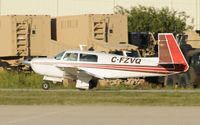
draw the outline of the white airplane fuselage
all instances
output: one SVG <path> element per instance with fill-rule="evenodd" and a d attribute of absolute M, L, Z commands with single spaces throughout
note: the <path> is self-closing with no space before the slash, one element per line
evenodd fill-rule
<path fill-rule="evenodd" d="M 143 58 L 137 57 L 135 58 L 115 55 L 113 54 L 109 54 L 96 52 L 73 50 L 75 51 L 66 51 L 63 55 L 67 53 L 77 53 L 78 55 L 83 54 L 90 54 L 97 55 L 98 57 L 97 62 L 83 62 L 78 59 L 77 61 L 67 61 L 63 60 L 63 56 L 60 60 L 57 60 L 53 58 L 36 58 L 31 61 L 31 66 L 33 70 L 37 73 L 45 76 L 65 78 L 69 78 L 70 75 L 66 74 L 66 72 L 60 68 L 59 69 L 59 65 L 66 67 L 72 66 L 85 71 L 91 72 L 101 78 L 113 79 L 114 78 L 126 78 L 137 77 L 160 76 L 164 76 L 175 73 L 177 72 L 173 70 L 176 67 L 169 68 L 165 68 L 160 65 L 159 64 L 159 58 L 157 57 L 147 57 Z"/>
<path fill-rule="evenodd" d="M 170 73 L 172 72 L 169 72 L 163 68 L 159 68 L 158 65 L 159 60 L 157 57 L 147 58 L 135 58 L 120 56 L 109 54 L 101 53 L 97 53 L 98 57 L 98 61 L 96 62 L 82 62 L 78 60 L 76 61 L 66 61 L 61 58 L 61 60 L 57 60 L 52 58 L 37 58 L 32 60 L 31 62 L 31 66 L 33 70 L 37 73 L 45 76 L 58 77 L 67 77 L 67 75 L 62 69 L 57 67 L 59 65 L 63 65 L 76 67 L 85 71 L 91 72 L 102 78 L 128 78 L 133 77 L 154 76 L 162 76 Z M 79 51 L 81 52 L 75 51 L 66 51 L 66 53 L 78 53 L 78 54 L 82 53 L 86 53 L 95 54 L 95 52 L 90 52 L 84 51 L 86 52 Z M 155 70 L 157 69 L 162 69 L 162 72 L 161 70 L 157 71 Z"/>

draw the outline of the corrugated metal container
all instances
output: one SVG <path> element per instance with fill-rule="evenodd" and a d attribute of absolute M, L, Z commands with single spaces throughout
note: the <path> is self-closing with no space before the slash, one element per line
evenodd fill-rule
<path fill-rule="evenodd" d="M 11 15 L 7 16 L 0 16 L 0 57 L 21 56 L 46 56 L 46 47 L 51 38 L 50 25 L 50 16 L 42 15 Z"/>
<path fill-rule="evenodd" d="M 116 14 L 91 14 L 87 15 L 82 15 L 70 16 L 58 17 L 54 19 L 54 24 L 56 28 L 57 33 L 51 33 L 57 36 L 53 36 L 53 38 L 57 38 L 55 40 L 66 43 L 73 46 L 79 46 L 80 44 L 89 46 L 93 46 L 97 43 L 103 44 L 102 43 L 108 44 L 106 43 L 115 44 L 124 43 L 128 44 L 128 32 L 127 21 L 127 17 L 126 15 Z M 55 22 L 56 19 L 56 24 Z"/>

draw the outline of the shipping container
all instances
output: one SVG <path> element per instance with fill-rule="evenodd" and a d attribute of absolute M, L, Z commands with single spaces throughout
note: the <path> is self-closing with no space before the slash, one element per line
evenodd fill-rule
<path fill-rule="evenodd" d="M 6 57 L 23 56 L 21 57 L 30 56 L 47 56 L 46 51 L 47 47 L 46 47 L 49 42 L 51 38 L 50 23 L 50 16 L 44 15 L 10 15 L 6 16 L 0 16 L 0 57 Z"/>
<path fill-rule="evenodd" d="M 52 20 L 52 38 L 57 41 L 63 42 L 70 45 L 75 46 L 83 45 L 87 45 L 88 47 L 95 46 L 95 44 L 124 44 L 128 44 L 128 34 L 127 19 L 127 15 L 115 14 L 88 14 L 86 15 L 81 15 L 69 16 L 57 17 Z"/>

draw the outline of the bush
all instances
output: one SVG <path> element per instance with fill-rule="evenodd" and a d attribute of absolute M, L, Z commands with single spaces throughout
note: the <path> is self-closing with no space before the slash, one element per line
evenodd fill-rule
<path fill-rule="evenodd" d="M 166 32 L 167 33 L 181 33 L 186 30 L 193 29 L 193 26 L 189 25 L 186 25 L 187 20 L 190 19 L 192 19 L 184 12 L 180 12 L 172 10 L 166 7 L 167 8 L 158 9 L 153 7 L 137 6 L 139 7 L 135 6 L 131 7 L 131 9 L 126 9 L 120 6 L 117 6 L 116 9 L 115 13 L 120 14 L 127 14 L 128 16 L 128 28 L 129 32 L 147 32 L 162 33 Z"/>

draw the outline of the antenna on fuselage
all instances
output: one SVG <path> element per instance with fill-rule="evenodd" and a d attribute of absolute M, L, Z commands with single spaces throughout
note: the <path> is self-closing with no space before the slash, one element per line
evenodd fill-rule
<path fill-rule="evenodd" d="M 78 45 L 80 46 L 80 50 L 85 50 L 82 48 L 88 45 L 86 45 Z"/>

